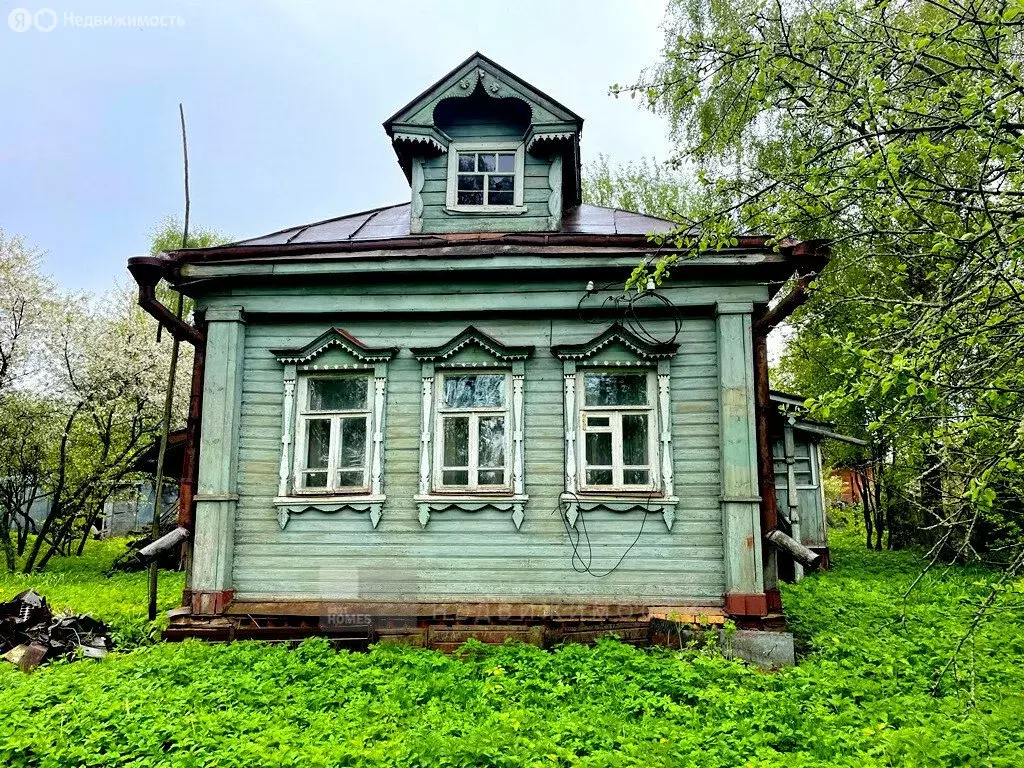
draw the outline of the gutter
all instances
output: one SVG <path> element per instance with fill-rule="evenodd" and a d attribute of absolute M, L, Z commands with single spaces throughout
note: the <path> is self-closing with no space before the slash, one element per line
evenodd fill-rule
<path fill-rule="evenodd" d="M 770 399 L 767 345 L 767 335 L 809 298 L 809 288 L 811 283 L 828 263 L 831 251 L 829 242 L 825 240 L 809 240 L 797 244 L 792 248 L 791 257 L 796 263 L 797 282 L 774 306 L 767 308 L 753 326 L 756 432 L 758 452 L 758 472 L 761 495 L 761 525 L 765 540 L 779 551 L 789 555 L 811 571 L 820 565 L 821 556 L 807 548 L 780 529 L 774 478 L 774 471 L 769 422 L 775 408 Z M 769 612 L 781 611 L 781 598 L 774 582 L 770 588 L 766 579 L 766 594 Z M 777 570 L 769 566 L 776 556 L 775 550 L 766 551 L 766 563 L 774 579 Z"/>
<path fill-rule="evenodd" d="M 198 349 L 205 345 L 205 336 L 199 329 L 180 318 L 156 298 L 156 286 L 165 275 L 168 261 L 159 257 L 134 257 L 128 260 L 128 269 L 139 286 L 139 306 L 152 316 L 179 341 L 189 343 Z"/>

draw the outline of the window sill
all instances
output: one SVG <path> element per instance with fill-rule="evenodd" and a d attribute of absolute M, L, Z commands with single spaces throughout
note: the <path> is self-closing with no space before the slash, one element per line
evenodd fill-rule
<path fill-rule="evenodd" d="M 679 501 L 678 497 L 669 497 L 662 495 L 653 495 L 649 492 L 611 493 L 580 492 L 561 494 L 560 501 L 565 514 L 566 521 L 570 527 L 574 527 L 578 519 L 580 513 L 600 509 L 623 513 L 639 510 L 647 513 L 660 511 L 667 528 L 671 530 L 675 517 L 674 509 Z"/>
<path fill-rule="evenodd" d="M 417 503 L 421 526 L 426 528 L 432 512 L 441 512 L 453 509 L 469 512 L 477 512 L 488 508 L 506 512 L 512 512 L 512 521 L 519 530 L 524 518 L 524 507 L 530 496 L 525 494 L 501 493 L 455 493 L 451 494 L 438 494 L 418 495 L 413 498 Z"/>
<path fill-rule="evenodd" d="M 444 210 L 448 213 L 453 213 L 461 215 L 521 215 L 527 213 L 527 206 L 506 206 L 474 205 L 466 206 L 453 205 L 446 206 Z"/>
<path fill-rule="evenodd" d="M 327 513 L 333 513 L 345 510 L 361 513 L 368 512 L 372 525 L 375 529 L 381 518 L 383 505 L 386 499 L 384 495 L 361 494 L 345 495 L 319 495 L 306 494 L 284 497 L 276 497 L 273 502 L 277 508 L 277 516 L 281 530 L 285 529 L 292 515 L 301 514 L 310 510 Z"/>

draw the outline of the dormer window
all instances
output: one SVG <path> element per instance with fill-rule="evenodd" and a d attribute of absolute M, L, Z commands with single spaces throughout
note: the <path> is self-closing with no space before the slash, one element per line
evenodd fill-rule
<path fill-rule="evenodd" d="M 449 158 L 446 208 L 450 211 L 469 213 L 525 213 L 523 201 L 524 149 L 522 142 L 481 144 L 453 143 L 449 149 Z"/>

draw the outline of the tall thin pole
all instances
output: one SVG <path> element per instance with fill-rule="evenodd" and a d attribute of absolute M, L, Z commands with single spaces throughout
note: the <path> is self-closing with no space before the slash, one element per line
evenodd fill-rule
<path fill-rule="evenodd" d="M 162 512 L 162 495 L 166 452 L 173 406 L 175 384 L 180 345 L 178 338 L 172 335 L 173 339 L 170 363 L 158 452 L 154 493 L 155 497 L 151 532 L 153 541 L 160 537 L 160 519 Z M 189 175 L 186 128 L 183 105 L 179 103 L 184 165 L 185 208 L 181 247 L 187 248 L 190 212 Z M 154 558 L 149 567 L 149 592 L 148 613 L 150 622 L 155 620 L 157 612 L 158 558 Z M 181 318 L 183 311 L 183 296 L 180 290 L 177 294 L 176 309 L 176 317 Z"/>

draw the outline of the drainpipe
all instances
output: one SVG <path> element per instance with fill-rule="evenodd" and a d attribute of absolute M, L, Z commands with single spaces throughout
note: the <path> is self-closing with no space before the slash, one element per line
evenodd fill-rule
<path fill-rule="evenodd" d="M 775 489 L 770 422 L 775 410 L 770 401 L 767 344 L 767 335 L 808 299 L 810 284 L 827 263 L 830 255 L 830 246 L 827 240 L 808 240 L 795 245 L 790 253 L 797 265 L 797 283 L 774 306 L 767 309 L 754 325 L 753 331 L 755 386 L 755 410 L 757 418 L 758 468 L 761 492 L 761 521 L 765 539 L 779 550 L 793 557 L 799 574 L 801 565 L 813 571 L 820 563 L 822 557 L 799 543 L 799 522 L 792 530 L 794 537 L 789 536 L 779 528 L 779 515 Z M 766 592 L 769 611 L 782 610 L 777 585 L 776 553 L 769 548 L 765 548 Z M 791 480 L 789 494 L 796 493 Z"/>

